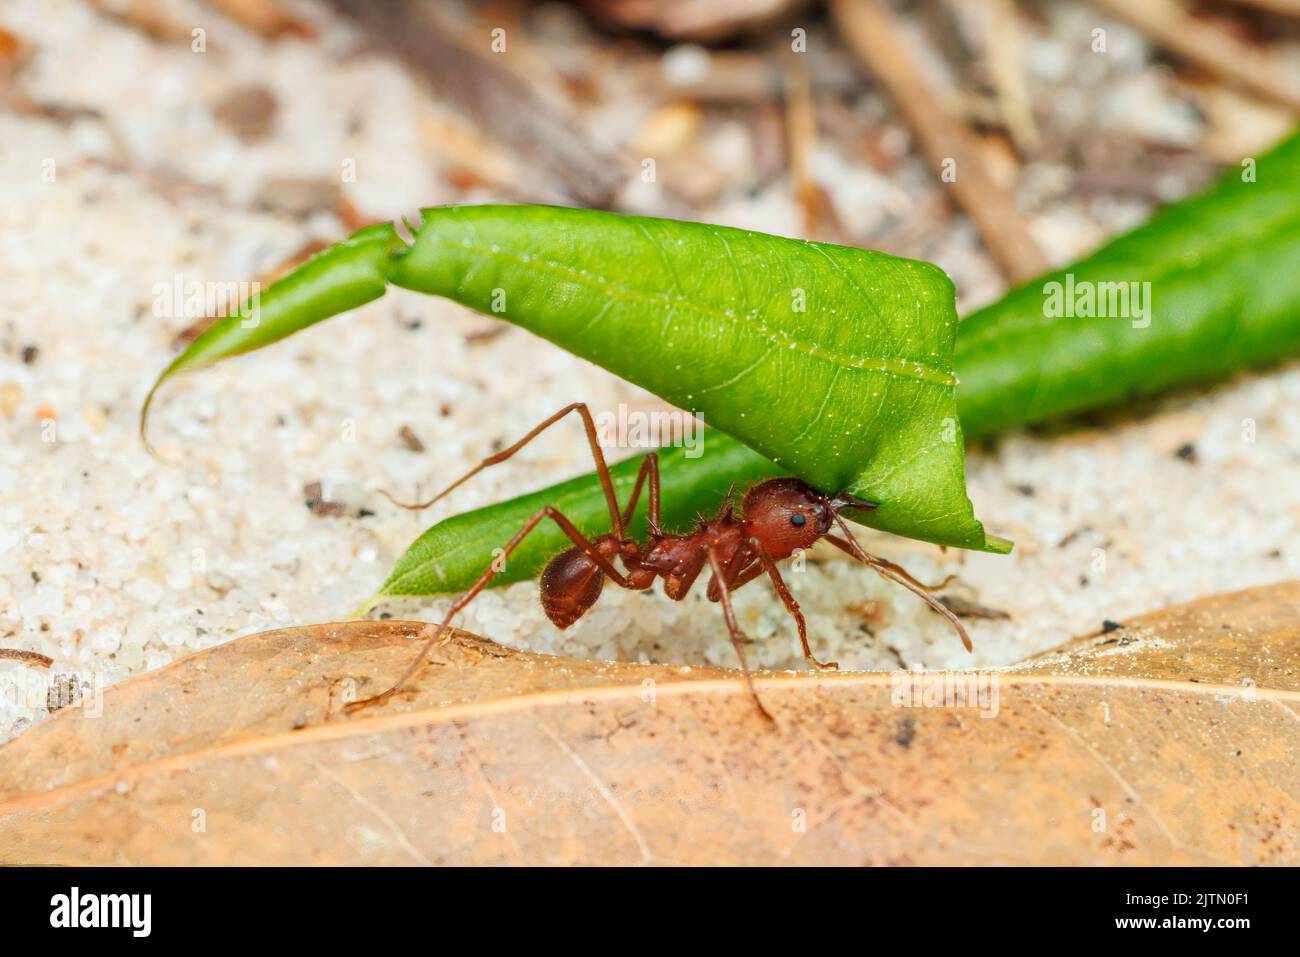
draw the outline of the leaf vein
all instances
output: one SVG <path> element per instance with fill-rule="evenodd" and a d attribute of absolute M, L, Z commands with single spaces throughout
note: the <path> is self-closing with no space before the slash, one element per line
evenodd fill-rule
<path fill-rule="evenodd" d="M 500 249 L 495 249 L 462 240 L 450 240 L 438 237 L 433 240 L 477 255 L 509 261 L 525 268 L 541 268 L 563 276 L 569 281 L 605 291 L 624 301 L 653 307 L 685 307 L 700 315 L 732 323 L 740 323 L 778 348 L 786 348 L 798 351 L 811 358 L 831 363 L 852 370 L 872 372 L 947 388 L 956 387 L 955 375 L 917 360 L 892 357 L 854 355 L 832 350 L 770 326 L 765 322 L 713 307 L 682 297 L 675 304 L 668 296 L 640 291 L 580 271 L 562 263 L 536 257 L 523 258 Z"/>

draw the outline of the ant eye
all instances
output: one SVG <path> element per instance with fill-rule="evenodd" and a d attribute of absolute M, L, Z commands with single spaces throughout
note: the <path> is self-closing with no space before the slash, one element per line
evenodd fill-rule
<path fill-rule="evenodd" d="M 801 527 L 805 525 L 806 521 L 806 517 L 801 513 L 794 513 L 790 519 L 791 525 L 795 527 Z"/>

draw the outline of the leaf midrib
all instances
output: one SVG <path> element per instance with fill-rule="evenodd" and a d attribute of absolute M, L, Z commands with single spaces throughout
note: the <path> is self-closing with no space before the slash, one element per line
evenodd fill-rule
<path fill-rule="evenodd" d="M 846 369 L 878 373 L 927 385 L 956 388 L 956 376 L 917 360 L 875 356 L 857 357 L 818 345 L 735 312 L 730 314 L 682 295 L 676 303 L 666 295 L 643 292 L 580 271 L 563 263 L 533 255 L 527 258 L 477 243 L 427 234 L 421 237 L 431 243 L 514 264 L 524 269 L 543 268 L 570 281 L 596 289 L 627 302 L 661 308 L 686 308 L 700 315 L 726 322 L 739 322 L 777 347 L 800 352 L 811 359 L 823 361 Z"/>

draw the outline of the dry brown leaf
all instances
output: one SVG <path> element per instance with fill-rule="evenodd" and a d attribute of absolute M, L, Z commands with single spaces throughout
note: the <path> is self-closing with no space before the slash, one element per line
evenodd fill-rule
<path fill-rule="evenodd" d="M 53 864 L 418 863 L 1069 864 L 1300 863 L 1300 763 L 1300 581 L 1211 598 L 1144 616 L 972 685 L 991 695 L 977 707 L 901 707 L 895 701 L 904 673 L 766 674 L 757 683 L 780 725 L 774 730 L 758 717 L 733 672 L 579 661 L 510 651 L 461 634 L 397 701 L 348 720 L 339 714 L 350 683 L 361 696 L 382 688 L 410 660 L 418 622 L 359 622 L 288 629 L 242 638 L 108 689 L 102 710 L 67 708 L 0 750 L 0 862 Z"/>

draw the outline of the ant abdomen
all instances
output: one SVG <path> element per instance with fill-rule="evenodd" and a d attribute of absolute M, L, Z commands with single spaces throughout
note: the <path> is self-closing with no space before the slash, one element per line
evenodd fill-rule
<path fill-rule="evenodd" d="M 605 578 L 604 573 L 592 558 L 576 546 L 557 555 L 548 562 L 540 576 L 540 593 L 542 606 L 547 616 L 556 627 L 562 630 L 566 629 L 585 614 L 601 596 Z"/>

